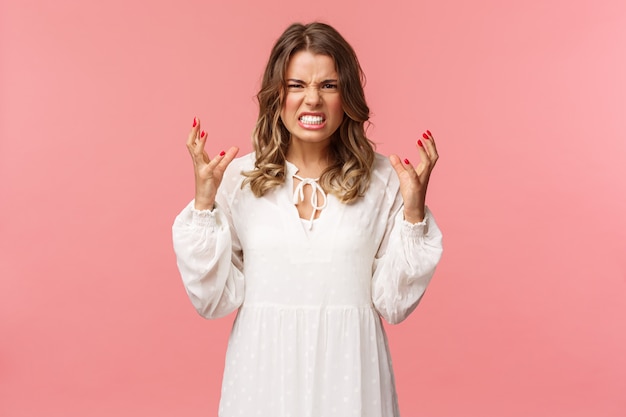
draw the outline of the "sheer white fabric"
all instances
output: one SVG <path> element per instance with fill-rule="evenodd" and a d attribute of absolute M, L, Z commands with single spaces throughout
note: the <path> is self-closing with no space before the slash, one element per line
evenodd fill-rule
<path fill-rule="evenodd" d="M 255 157 L 251 154 L 233 161 L 226 172 L 213 211 L 195 211 L 192 202 L 177 216 L 173 228 L 173 240 L 179 269 L 190 300 L 201 315 L 207 318 L 217 318 L 238 310 L 227 351 L 219 412 L 220 417 L 246 416 L 281 417 L 395 417 L 399 415 L 390 356 L 380 316 L 392 324 L 402 321 L 415 309 L 433 274 L 442 252 L 442 236 L 429 210 L 423 222 L 413 225 L 403 221 L 397 175 L 385 157 L 377 154 L 370 189 L 355 203 L 346 206 L 330 194 L 318 218 L 309 223 L 300 219 L 293 201 L 295 166 L 287 162 L 286 184 L 257 199 L 246 186 L 242 189 L 241 171 L 252 169 Z"/>

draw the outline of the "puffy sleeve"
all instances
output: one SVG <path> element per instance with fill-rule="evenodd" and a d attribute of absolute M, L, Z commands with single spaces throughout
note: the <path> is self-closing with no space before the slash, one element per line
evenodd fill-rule
<path fill-rule="evenodd" d="M 412 224 L 404 220 L 403 216 L 401 195 L 397 192 L 387 221 L 386 228 L 381 245 L 375 258 L 372 285 L 372 297 L 374 306 L 382 317 L 391 324 L 397 324 L 404 320 L 416 308 L 428 285 L 434 273 L 443 251 L 442 242 L 442 235 L 428 207 L 423 222 Z"/>
<path fill-rule="evenodd" d="M 177 265 L 189 298 L 198 313 L 205 318 L 218 318 L 229 314 L 241 306 L 244 296 L 243 257 L 240 243 L 233 226 L 230 214 L 228 193 L 223 191 L 221 186 L 216 199 L 216 207 L 212 210 L 195 210 L 193 201 L 188 204 L 176 218 L 172 228 L 174 249 L 177 261 Z"/>

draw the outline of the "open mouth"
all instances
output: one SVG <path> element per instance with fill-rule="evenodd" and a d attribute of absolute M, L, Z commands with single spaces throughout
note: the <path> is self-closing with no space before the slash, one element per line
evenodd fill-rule
<path fill-rule="evenodd" d="M 318 126 L 322 125 L 325 121 L 324 117 L 320 115 L 302 115 L 304 116 L 300 116 L 299 121 L 302 125 L 311 126 Z"/>

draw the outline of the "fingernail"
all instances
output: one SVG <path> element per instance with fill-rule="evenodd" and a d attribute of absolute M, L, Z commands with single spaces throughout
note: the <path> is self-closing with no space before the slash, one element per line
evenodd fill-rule
<path fill-rule="evenodd" d="M 220 156 L 224 156 L 225 155 L 225 151 L 221 151 L 220 154 Z"/>
<path fill-rule="evenodd" d="M 418 140 L 417 142 L 420 147 L 423 147 L 423 144 L 421 140 Z"/>
<path fill-rule="evenodd" d="M 409 160 L 408 159 L 404 159 L 404 163 L 408 165 L 410 164 Z"/>
<path fill-rule="evenodd" d="M 429 136 L 425 133 L 423 133 L 423 138 L 428 139 L 429 139 Z"/>
<path fill-rule="evenodd" d="M 201 131 L 200 138 L 203 138 L 205 135 L 205 131 Z"/>
<path fill-rule="evenodd" d="M 432 133 L 428 130 L 426 131 L 429 137 L 432 137 Z"/>
<path fill-rule="evenodd" d="M 194 117 L 193 122 L 193 123 L 192 127 L 196 127 L 197 123 L 196 117 Z"/>

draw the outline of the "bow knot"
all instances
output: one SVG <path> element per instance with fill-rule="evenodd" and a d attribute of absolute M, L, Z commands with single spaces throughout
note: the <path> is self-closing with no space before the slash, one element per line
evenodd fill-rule
<path fill-rule="evenodd" d="M 318 179 L 304 178 L 297 175 L 292 175 L 296 178 L 300 180 L 300 182 L 296 188 L 294 192 L 293 199 L 294 204 L 304 201 L 304 187 L 309 184 L 312 188 L 312 192 L 310 201 L 313 209 L 310 220 L 309 229 L 310 231 L 312 229 L 313 221 L 315 217 L 316 212 L 322 210 L 326 207 L 327 203 L 327 197 L 323 189 L 317 182 Z M 318 207 L 318 190 L 321 194 L 323 199 L 323 204 Z"/>

